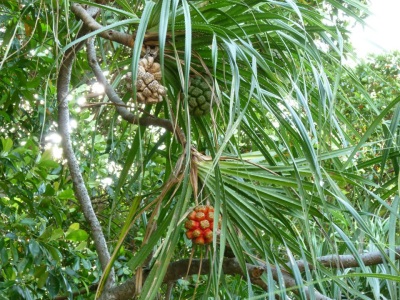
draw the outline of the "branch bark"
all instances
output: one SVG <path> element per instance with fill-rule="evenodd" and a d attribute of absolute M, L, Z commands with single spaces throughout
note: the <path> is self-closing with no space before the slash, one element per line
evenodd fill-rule
<path fill-rule="evenodd" d="M 67 160 L 73 184 L 75 195 L 80 204 L 86 220 L 89 225 L 96 250 L 99 256 L 100 263 L 103 269 L 107 266 L 110 256 L 101 226 L 93 209 L 90 198 L 83 179 L 72 145 L 70 133 L 70 124 L 68 102 L 67 97 L 69 93 L 69 85 L 71 77 L 71 70 L 77 53 L 83 45 L 83 42 L 67 50 L 62 61 L 58 75 L 57 86 L 58 116 L 58 129 L 62 139 L 63 153 Z M 111 288 L 114 284 L 114 272 L 111 272 L 107 280 L 106 287 Z M 88 14 L 95 17 L 99 12 L 98 8 L 88 7 Z M 87 34 L 91 30 L 86 27 L 82 27 L 78 34 L 78 38 Z"/>
<path fill-rule="evenodd" d="M 63 146 L 64 154 L 67 159 L 76 197 L 80 203 L 82 210 L 89 225 L 102 268 L 106 267 L 110 257 L 105 238 L 99 222 L 93 208 L 79 168 L 79 165 L 73 150 L 69 129 L 69 111 L 67 99 L 72 68 L 76 52 L 80 50 L 84 43 L 80 43 L 67 51 L 61 64 L 57 83 L 58 115 L 59 132 L 63 139 Z M 162 127 L 174 133 L 183 146 L 187 142 L 182 132 L 168 120 L 147 116 L 139 118 L 124 107 L 125 103 L 120 99 L 104 76 L 97 61 L 93 41 L 88 41 L 88 56 L 89 62 L 99 82 L 103 84 L 107 95 L 112 102 L 116 104 L 117 112 L 128 122 L 145 126 L 153 125 Z M 206 258 L 202 261 L 186 259 L 170 263 L 164 279 L 165 283 L 173 282 L 187 275 L 202 274 L 209 274 L 211 262 Z M 259 265 L 247 264 L 245 273 L 235 258 L 225 258 L 223 265 L 223 274 L 244 276 L 248 274 L 252 282 L 267 291 L 268 287 L 261 278 L 262 274 L 267 270 L 265 266 Z M 118 286 L 114 287 L 114 272 L 111 272 L 105 287 L 105 291 L 99 299 L 104 300 L 132 299 L 135 295 L 135 277 Z M 102 29 L 102 26 L 93 19 L 100 11 L 96 8 L 89 7 L 86 11 L 80 4 L 72 4 L 71 8 L 75 15 L 83 21 L 84 25 L 78 34 L 78 38 L 84 36 L 92 30 Z M 329 268 L 346 268 L 359 267 L 359 262 L 351 255 L 329 255 L 316 259 L 320 264 Z M 118 42 L 129 47 L 133 47 L 134 36 L 112 30 L 107 30 L 98 34 L 104 38 Z M 297 286 L 295 279 L 283 269 L 271 268 L 273 277 L 276 281 L 283 280 L 286 287 L 292 287 Z M 379 252 L 373 252 L 359 256 L 365 265 L 376 265 L 382 263 L 386 258 Z M 297 260 L 296 264 L 300 270 L 304 272 L 307 262 Z M 314 299 L 325 300 L 330 299 L 314 290 Z M 400 259 L 400 247 L 396 247 L 395 252 L 395 260 Z M 305 293 L 309 299 L 311 294 L 309 287 L 304 287 Z M 315 269 L 315 266 L 308 265 L 310 269 Z"/>
<path fill-rule="evenodd" d="M 104 235 L 99 221 L 95 213 L 79 167 L 79 164 L 75 155 L 71 140 L 69 110 L 67 97 L 69 93 L 69 87 L 71 76 L 72 67 L 75 60 L 76 53 L 83 47 L 84 41 L 67 50 L 63 58 L 59 71 L 57 82 L 58 122 L 58 130 L 62 138 L 62 144 L 65 157 L 67 161 L 73 183 L 74 193 L 80 204 L 86 220 L 88 222 L 92 236 L 102 269 L 104 270 L 110 259 L 110 255 Z M 121 106 L 125 104 L 118 96 L 106 80 L 96 60 L 94 47 L 92 42 L 87 42 L 88 48 L 89 61 L 99 81 L 105 86 L 106 92 L 111 101 L 117 104 L 117 111 L 123 118 L 129 122 L 145 126 L 155 125 L 166 129 L 174 133 L 183 146 L 186 142 L 185 136 L 179 127 L 177 130 L 172 123 L 168 120 L 147 116 L 139 118 L 128 111 L 125 107 Z M 78 33 L 77 38 L 83 37 L 91 31 L 102 28 L 102 26 L 95 21 L 95 17 L 99 14 L 99 9 L 92 7 L 85 9 L 80 4 L 72 4 L 71 8 L 75 15 L 83 21 L 84 25 Z M 131 47 L 133 46 L 134 37 L 130 35 L 111 30 L 99 33 L 101 36 Z M 114 271 L 111 271 L 105 285 L 105 290 L 109 289 L 114 285 L 115 279 Z"/>
<path fill-rule="evenodd" d="M 326 256 L 322 256 L 316 259 L 322 265 L 333 269 L 336 268 L 347 268 L 360 267 L 358 262 L 353 255 L 328 255 Z M 379 251 L 371 252 L 372 253 L 361 254 L 360 257 L 365 266 L 377 265 L 383 263 L 385 259 Z M 295 262 L 302 273 L 305 269 L 307 263 L 302 260 Z M 395 254 L 395 258 L 396 260 L 400 259 L 400 246 L 392 250 Z M 308 264 L 308 269 L 315 269 L 315 266 Z M 389 257 L 390 250 L 385 250 L 386 253 Z"/>
<path fill-rule="evenodd" d="M 99 37 L 100 36 L 108 40 L 116 42 L 129 47 L 133 48 L 135 40 L 135 35 L 121 32 L 114 30 L 104 30 L 99 33 Z M 75 3 L 71 5 L 71 9 L 75 16 L 79 19 L 92 31 L 101 29 L 104 27 L 96 21 L 85 9 L 82 5 Z M 151 46 L 157 46 L 159 43 L 159 37 L 158 32 L 147 32 L 144 37 L 144 44 Z M 166 36 L 170 39 L 170 34 Z"/>
<path fill-rule="evenodd" d="M 198 274 L 207 275 L 210 271 L 210 260 L 205 258 L 202 262 L 197 259 L 192 260 L 188 259 L 183 259 L 169 264 L 166 274 L 163 280 L 164 284 L 174 282 L 183 277 Z M 99 300 L 112 300 L 133 299 L 135 296 L 135 278 L 133 278 L 103 293 Z M 328 268 L 345 268 L 360 267 L 353 255 L 329 255 L 320 257 L 316 260 Z M 260 265 L 246 264 L 246 271 L 252 283 L 259 286 L 263 289 L 267 291 L 269 286 L 260 278 L 267 269 L 265 265 Z M 293 276 L 282 268 L 270 267 L 274 280 L 283 282 L 286 288 L 294 287 L 298 285 Z M 235 275 L 246 276 L 240 266 L 236 258 L 225 258 L 223 262 L 223 272 L 227 275 Z M 365 265 L 375 265 L 383 263 L 386 258 L 378 251 L 360 255 L 361 259 Z M 323 300 L 331 300 L 330 298 L 315 290 L 311 292 L 310 288 L 306 286 L 302 288 L 308 299 Z M 306 262 L 302 261 L 297 261 L 296 263 L 300 271 L 304 271 Z M 400 247 L 395 247 L 395 260 L 400 259 Z M 148 272 L 142 275 L 146 278 Z M 300 291 L 293 290 L 296 294 Z M 385 251 L 388 255 L 389 250 Z M 310 268 L 315 268 L 309 265 Z"/>
<path fill-rule="evenodd" d="M 186 142 L 186 138 L 183 132 L 179 127 L 174 125 L 171 121 L 164 119 L 158 118 L 151 116 L 144 116 L 140 117 L 140 118 L 133 114 L 125 107 L 126 105 L 119 97 L 113 88 L 108 82 L 103 73 L 99 65 L 97 60 L 96 55 L 94 44 L 94 39 L 90 38 L 87 43 L 87 47 L 88 61 L 99 83 L 100 83 L 104 86 L 105 92 L 108 97 L 110 101 L 116 104 L 116 109 L 119 115 L 125 120 L 130 123 L 145 126 L 152 126 L 150 125 L 161 127 L 173 133 L 181 144 L 185 146 Z"/>
<path fill-rule="evenodd" d="M 71 8 L 72 12 L 83 22 L 86 27 L 92 31 L 97 30 L 104 27 L 98 23 L 80 4 L 72 3 Z M 134 37 L 133 35 L 113 30 L 106 30 L 99 33 L 99 36 L 109 40 L 117 42 L 121 44 L 132 48 L 134 45 Z"/>

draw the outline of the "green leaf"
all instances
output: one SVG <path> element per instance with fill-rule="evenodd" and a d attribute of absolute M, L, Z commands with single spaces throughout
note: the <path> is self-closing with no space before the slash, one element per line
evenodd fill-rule
<path fill-rule="evenodd" d="M 34 240 L 30 240 L 29 243 L 29 250 L 31 254 L 34 258 L 38 256 L 40 254 L 41 250 L 39 244 L 39 243 Z"/>
<path fill-rule="evenodd" d="M 38 167 L 49 168 L 54 168 L 58 167 L 59 164 L 53 160 L 51 150 L 46 150 L 46 151 L 42 153 L 41 157 L 38 163 Z"/>
<path fill-rule="evenodd" d="M 73 199 L 75 198 L 74 193 L 74 192 L 71 188 L 60 191 L 57 195 L 58 198 L 61 199 Z"/>
<path fill-rule="evenodd" d="M 13 143 L 12 139 L 8 138 L 7 139 L 1 138 L 2 147 L 1 154 L 3 156 L 4 156 L 12 149 L 13 145 Z"/>
<path fill-rule="evenodd" d="M 20 220 L 20 224 L 27 225 L 28 227 L 32 227 L 36 225 L 36 220 L 31 218 L 25 218 Z"/>
<path fill-rule="evenodd" d="M 77 251 L 82 251 L 86 249 L 87 247 L 87 241 L 82 241 L 82 243 L 81 241 L 75 249 Z"/>
<path fill-rule="evenodd" d="M 42 289 L 45 285 L 47 281 L 49 274 L 48 272 L 43 272 L 36 278 L 38 278 L 37 282 L 38 288 Z"/>
<path fill-rule="evenodd" d="M 124 15 L 131 18 L 135 18 L 139 20 L 139 19 L 132 9 L 133 8 L 129 5 L 123 5 L 124 9 L 124 10 L 114 7 L 91 2 L 92 1 L 78 0 L 76 1 L 76 3 L 80 3 L 96 7 L 102 8 L 108 11 L 110 11 L 116 14 L 120 15 Z M 121 2 L 123 1 L 119 1 L 117 0 L 117 1 L 121 6 Z"/>
<path fill-rule="evenodd" d="M 55 230 L 54 228 L 54 232 L 53 230 L 50 237 L 50 240 L 58 240 L 59 238 L 64 236 L 64 231 L 60 228 L 56 228 Z"/>
<path fill-rule="evenodd" d="M 52 298 L 53 298 L 58 295 L 58 294 L 60 290 L 60 283 L 57 277 L 51 272 L 49 272 L 49 275 L 46 281 L 46 288 Z"/>
<path fill-rule="evenodd" d="M 77 229 L 77 230 L 72 231 L 66 234 L 66 239 L 69 240 L 76 242 L 82 241 L 86 241 L 87 240 L 89 236 L 87 232 L 86 231 L 81 229 Z"/>
<path fill-rule="evenodd" d="M 58 249 L 52 246 L 47 244 L 43 244 L 43 246 L 49 253 L 51 257 L 51 259 L 55 261 L 56 262 L 60 262 L 63 256 L 62 255 Z"/>
<path fill-rule="evenodd" d="M 400 96 L 399 96 L 388 104 L 386 108 L 377 116 L 371 124 L 369 124 L 368 130 L 367 130 L 351 154 L 346 162 L 343 166 L 344 168 L 348 166 L 356 153 L 365 143 L 374 131 L 378 125 L 382 122 L 382 119 L 386 116 L 387 116 L 388 112 L 400 102 Z"/>

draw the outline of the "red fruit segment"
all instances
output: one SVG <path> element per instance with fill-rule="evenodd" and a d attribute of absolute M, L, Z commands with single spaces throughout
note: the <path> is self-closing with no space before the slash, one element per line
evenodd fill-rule
<path fill-rule="evenodd" d="M 194 238 L 196 238 L 200 236 L 202 236 L 202 230 L 198 229 L 196 229 L 192 231 L 192 234 Z"/>
<path fill-rule="evenodd" d="M 190 220 L 195 220 L 196 214 L 195 210 L 194 212 L 193 210 L 188 216 L 187 218 Z"/>
<path fill-rule="evenodd" d="M 205 213 L 203 212 L 196 212 L 195 219 L 197 221 L 201 221 L 205 219 L 206 217 Z"/>
<path fill-rule="evenodd" d="M 213 242 L 213 237 L 209 238 L 205 238 L 204 240 L 205 244 L 209 244 Z"/>
<path fill-rule="evenodd" d="M 201 236 L 200 236 L 193 240 L 194 243 L 200 245 L 204 245 L 205 243 L 205 239 Z"/>
<path fill-rule="evenodd" d="M 184 223 L 186 224 L 184 225 L 186 229 L 195 229 L 199 227 L 199 222 L 192 220 L 188 220 Z"/>
<path fill-rule="evenodd" d="M 208 228 L 209 229 L 204 230 L 204 231 L 203 235 L 205 239 L 209 239 L 211 238 L 212 240 L 213 234 L 212 230 Z"/>
<path fill-rule="evenodd" d="M 199 212 L 203 212 L 205 215 L 208 211 L 208 207 L 206 206 L 200 205 L 202 206 L 199 206 L 195 207 L 194 211 Z"/>
<path fill-rule="evenodd" d="M 193 239 L 193 231 L 186 231 L 186 233 L 185 233 L 188 239 Z"/>
<path fill-rule="evenodd" d="M 209 228 L 210 227 L 210 223 L 209 221 L 205 219 L 205 220 L 200 221 L 200 227 L 203 229 Z"/>

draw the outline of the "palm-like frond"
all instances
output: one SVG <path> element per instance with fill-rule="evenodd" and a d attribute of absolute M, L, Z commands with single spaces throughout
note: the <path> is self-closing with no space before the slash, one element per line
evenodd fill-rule
<path fill-rule="evenodd" d="M 147 31 L 159 34 L 161 50 L 160 60 L 164 63 L 164 82 L 169 88 L 170 103 L 163 113 L 177 117 L 177 124 L 183 128 L 190 143 L 210 155 L 212 160 L 198 162 L 198 173 L 201 183 L 201 196 L 214 204 L 227 218 L 223 223 L 220 245 L 228 243 L 241 263 L 259 257 L 262 261 L 283 264 L 292 255 L 313 262 L 317 256 L 328 252 L 341 253 L 347 248 L 356 256 L 352 243 L 343 230 L 337 237 L 334 233 L 340 228 L 332 214 L 338 210 L 344 212 L 346 222 L 360 217 L 356 210 L 349 211 L 347 204 L 351 203 L 336 183 L 351 184 L 363 187 L 376 187 L 375 183 L 360 176 L 343 172 L 346 166 L 342 159 L 348 156 L 348 162 L 359 148 L 349 148 L 335 155 L 331 151 L 352 143 L 348 137 L 349 132 L 342 129 L 335 108 L 335 93 L 328 77 L 333 72 L 327 61 L 340 66 L 341 49 L 340 34 L 335 27 L 325 25 L 321 16 L 307 6 L 297 6 L 293 3 L 248 1 L 239 3 L 227 1 L 204 3 L 171 1 L 156 6 Z M 187 93 L 191 73 L 213 78 L 212 86 L 217 106 L 210 118 L 188 118 Z M 242 151 L 258 150 L 257 165 L 245 163 Z M 318 38 L 333 48 L 331 53 L 320 52 L 314 42 Z M 212 278 L 221 278 L 221 255 L 215 257 L 219 263 L 215 268 Z M 315 247 L 317 243 L 330 236 L 334 239 L 323 248 Z M 326 224 L 322 236 L 315 229 Z M 232 156 L 240 161 L 226 160 L 227 156 Z M 346 248 L 336 246 L 342 239 Z M 316 277 L 331 276 L 328 271 Z M 213 287 L 218 294 L 218 283 Z M 178 223 L 173 223 L 170 228 L 174 228 Z"/>
<path fill-rule="evenodd" d="M 261 1 L 221 1 L 208 3 L 187 1 L 163 1 L 156 4 L 151 14 L 142 15 L 136 37 L 132 66 L 136 66 L 142 38 L 151 33 L 158 34 L 164 73 L 163 83 L 169 88 L 168 101 L 158 113 L 173 119 L 184 130 L 188 142 L 186 148 L 187 167 L 196 163 L 200 182 L 198 201 L 210 201 L 223 216 L 219 251 L 210 253 L 215 261 L 208 291 L 219 294 L 224 248 L 230 247 L 244 269 L 246 261 L 270 263 L 279 267 L 294 259 L 304 259 L 313 264 L 318 256 L 329 253 L 341 254 L 348 252 L 358 257 L 357 242 L 348 234 L 356 227 L 361 227 L 367 239 L 377 243 L 359 212 L 351 204 L 344 191 L 346 184 L 368 190 L 378 188 L 375 183 L 359 175 L 345 172 L 355 153 L 364 145 L 370 132 L 354 148 L 342 148 L 352 143 L 348 136 L 350 131 L 342 129 L 341 124 L 345 119 L 336 109 L 336 88 L 329 77 L 336 69 L 345 71 L 340 62 L 343 53 L 342 36 L 335 26 L 327 26 L 322 16 L 309 6 L 299 6 L 292 2 Z M 142 295 L 143 299 L 155 295 L 154 285 L 160 285 L 168 262 L 173 258 L 172 252 L 178 241 L 175 228 L 181 224 L 182 208 L 193 203 L 188 192 L 188 181 L 178 190 L 181 195 L 168 201 L 177 209 L 172 220 L 170 212 L 164 215 L 171 223 L 162 244 L 158 245 L 156 262 L 162 261 L 162 272 L 152 271 L 147 279 Z M 187 95 L 190 79 L 194 74 L 210 79 L 216 105 L 209 118 L 189 118 Z M 322 270 L 308 274 L 308 280 L 315 280 L 318 289 L 326 289 L 323 278 L 329 278 L 337 284 L 338 290 L 330 289 L 333 297 L 344 292 L 343 287 L 362 297 L 351 284 L 342 282 L 334 271 Z M 189 162 L 191 144 L 211 156 L 205 160 Z M 330 52 L 322 52 L 315 43 L 317 39 L 330 46 Z M 292 269 L 299 286 L 303 286 L 300 271 Z M 148 242 L 155 246 L 160 235 L 154 235 Z M 349 12 L 348 8 L 332 0 L 334 6 Z M 175 157 L 167 150 L 165 159 Z M 395 102 L 380 115 L 385 116 Z M 247 152 L 257 150 L 256 156 Z"/>
<path fill-rule="evenodd" d="M 366 130 L 360 131 L 343 107 L 352 104 L 339 80 L 344 72 L 361 88 L 356 79 L 342 63 L 346 50 L 346 30 L 335 17 L 337 10 L 361 22 L 365 6 L 357 0 L 297 1 L 191 1 L 187 0 L 149 1 L 117 0 L 103 4 L 77 0 L 76 3 L 94 6 L 102 10 L 98 28 L 73 41 L 68 34 L 78 30 L 79 24 L 72 16 L 63 15 L 60 19 L 65 28 L 52 32 L 52 38 L 62 38 L 56 50 L 68 51 L 86 39 L 98 36 L 96 43 L 101 68 L 109 73 L 110 85 L 135 114 L 170 121 L 175 132 L 121 122 L 114 110 L 104 107 L 96 112 L 95 131 L 90 133 L 92 138 L 86 180 L 91 183 L 106 172 L 93 166 L 95 161 L 104 161 L 104 156 L 121 169 L 113 174 L 114 183 L 108 192 L 112 202 L 104 217 L 109 239 L 121 228 L 108 271 L 122 250 L 124 241 L 133 229 L 139 240 L 128 264 L 138 278 L 143 275 L 142 299 L 153 299 L 160 290 L 170 262 L 180 257 L 201 256 L 210 259 L 208 282 L 198 289 L 198 294 L 226 298 L 236 293 L 235 288 L 224 275 L 224 253 L 231 249 L 245 274 L 246 263 L 262 265 L 267 271 L 261 278 L 269 286 L 268 293 L 251 284 L 247 273 L 248 289 L 239 296 L 250 298 L 296 295 L 300 298 L 315 297 L 319 292 L 337 300 L 344 295 L 364 299 L 384 297 L 398 298 L 398 292 L 392 276 L 399 270 L 393 253 L 386 254 L 385 248 L 394 249 L 399 242 L 396 233 L 398 216 L 397 177 L 383 174 L 391 164 L 398 174 L 398 142 L 399 98 L 394 99 L 381 111 L 375 109 L 376 117 Z M 169 89 L 164 101 L 152 107 L 137 104 L 135 82 L 140 58 L 143 54 L 142 46 L 157 47 L 162 76 L 161 83 Z M 200 203 L 214 204 L 216 214 L 222 213 L 221 227 L 210 248 L 190 252 L 191 242 L 183 237 L 182 224 L 190 207 Z M 191 116 L 189 109 L 189 88 L 194 75 L 206 79 L 212 92 L 214 106 L 209 115 L 202 117 Z M 320 264 L 318 257 L 329 254 L 339 255 L 348 253 L 353 255 L 364 273 L 376 273 L 374 278 L 351 277 L 351 271 Z M 71 82 L 75 96 L 94 76 L 84 57 L 78 55 L 78 62 L 72 72 Z M 14 50 L 10 40 L 19 29 L 14 21 L 6 30 L 1 66 L 11 63 L 15 54 L 27 55 L 28 51 Z M 387 260 L 381 267 L 365 266 L 360 255 L 362 251 L 379 249 Z M 127 33 L 124 45 L 102 39 L 112 30 Z M 96 139 L 100 135 L 107 138 L 107 148 L 104 153 L 96 148 Z M 368 149 L 383 145 L 384 149 L 364 158 L 356 158 Z M 379 164 L 379 180 L 364 175 Z M 374 136 L 384 121 L 383 141 L 373 141 Z M 130 71 L 133 91 L 127 91 L 124 81 Z M 287 273 L 293 278 L 295 286 L 283 287 Z M 369 286 L 368 296 L 359 291 L 360 286 Z M 82 149 L 75 150 L 83 162 L 86 155 Z M 296 260 L 308 261 L 303 268 L 298 267 Z M 142 268 L 146 263 L 153 267 L 147 274 Z M 68 1 L 64 1 L 65 11 L 74 5 Z M 361 91 L 371 106 L 374 100 Z M 92 187 L 92 196 L 100 192 Z M 99 292 L 106 279 L 101 280 Z"/>

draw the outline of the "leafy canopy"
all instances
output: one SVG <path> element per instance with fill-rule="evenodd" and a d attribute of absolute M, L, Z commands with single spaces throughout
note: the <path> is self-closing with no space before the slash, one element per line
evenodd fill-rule
<path fill-rule="evenodd" d="M 99 293 L 106 280 L 93 240 L 96 234 L 78 204 L 82 202 L 74 187 L 71 169 L 61 158 L 51 157 L 60 146 L 55 134 L 60 128 L 56 83 L 66 61 L 61 59 L 84 39 L 95 38 L 95 58 L 117 96 L 137 119 L 149 117 L 171 123 L 182 135 L 163 127 L 128 121 L 120 116 L 109 94 L 97 89 L 99 79 L 87 54 L 89 46 L 78 52 L 70 75 L 68 103 L 73 150 L 88 193 L 106 239 L 118 284 L 135 275 L 144 274 L 139 298 L 148 299 L 170 292 L 177 297 L 276 297 L 311 298 L 320 293 L 334 299 L 342 297 L 366 299 L 398 299 L 398 285 L 391 275 L 397 274 L 398 268 L 393 251 L 398 243 L 398 105 L 399 97 L 364 64 L 351 73 L 342 63 L 348 48 L 346 15 L 361 21 L 366 7 L 358 1 L 122 1 L 9 1 L 1 4 L 1 43 L 0 121 L 3 125 L 0 156 L 1 228 L 0 248 L 1 266 L 0 292 L 11 299 L 31 299 L 69 295 L 83 290 L 81 298 L 93 297 L 93 285 L 100 283 Z M 157 61 L 161 64 L 162 83 L 169 91 L 163 102 L 151 107 L 137 103 L 135 83 L 139 61 L 148 47 L 158 47 Z M 222 216 L 221 229 L 210 248 L 192 248 L 192 243 L 184 235 L 183 220 L 194 205 L 211 203 Z M 170 263 L 189 257 L 210 259 L 209 274 L 178 279 L 172 290 L 163 284 Z M 195 75 L 207 79 L 214 104 L 209 115 L 198 117 L 190 115 L 189 88 Z M 266 270 L 261 279 L 269 288 L 238 276 L 224 276 L 224 256 L 229 251 L 235 256 L 242 270 L 246 270 L 246 263 L 264 266 Z M 353 254 L 359 266 L 352 275 L 353 269 L 330 268 L 317 263 L 319 256 Z M 77 35 L 82 26 L 89 26 L 84 11 L 87 4 L 99 8 L 98 25 L 79 39 Z M 360 253 L 378 250 L 386 257 L 386 264 L 366 267 Z M 388 70 L 395 85 L 395 61 L 387 68 L 387 58 L 377 58 L 369 67 Z M 295 284 L 284 287 L 287 271 Z M 295 259 L 309 262 L 301 271 Z M 118 32 L 125 38 L 117 41 Z"/>

